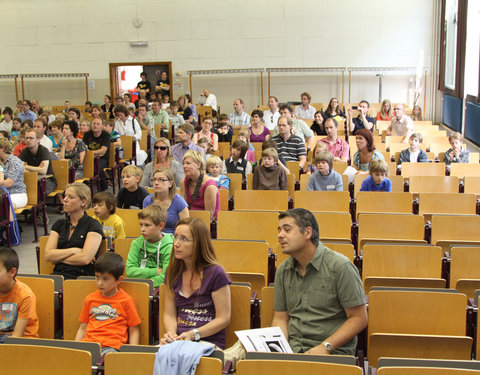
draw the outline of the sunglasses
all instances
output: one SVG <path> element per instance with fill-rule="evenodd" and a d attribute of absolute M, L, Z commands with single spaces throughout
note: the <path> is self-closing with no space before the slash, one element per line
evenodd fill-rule
<path fill-rule="evenodd" d="M 167 146 L 154 146 L 155 151 L 156 150 L 160 150 L 159 149 L 164 151 L 165 150 L 169 149 L 168 148 Z"/>

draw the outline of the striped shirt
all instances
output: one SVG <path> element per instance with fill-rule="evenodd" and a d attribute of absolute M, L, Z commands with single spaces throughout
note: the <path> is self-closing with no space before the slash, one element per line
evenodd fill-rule
<path fill-rule="evenodd" d="M 271 138 L 277 145 L 279 157 L 282 158 L 286 161 L 299 161 L 300 156 L 306 155 L 305 145 L 301 138 L 297 136 L 292 134 L 289 139 L 285 141 L 279 134 Z"/>

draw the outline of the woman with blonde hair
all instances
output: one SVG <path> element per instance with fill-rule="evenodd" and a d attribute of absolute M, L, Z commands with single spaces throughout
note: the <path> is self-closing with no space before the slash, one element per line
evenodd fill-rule
<path fill-rule="evenodd" d="M 179 186 L 181 181 L 184 176 L 183 168 L 181 163 L 172 158 L 171 149 L 169 139 L 162 137 L 156 140 L 153 146 L 154 150 L 154 156 L 153 161 L 146 164 L 140 184 L 141 187 L 154 186 L 151 183 L 153 172 L 159 168 L 163 167 L 170 168 L 173 172 L 176 186 Z"/>
<path fill-rule="evenodd" d="M 390 100 L 388 99 L 384 99 L 381 105 L 381 110 L 377 113 L 376 120 L 377 121 L 391 121 L 394 116 L 393 112 L 392 111 L 392 105 Z"/>
<path fill-rule="evenodd" d="M 189 150 L 185 154 L 183 158 L 183 165 L 185 176 L 180 185 L 181 193 L 191 210 L 205 210 L 210 212 L 211 218 L 216 218 L 220 207 L 220 195 L 215 181 L 208 176 L 205 172 L 205 159 L 202 152 Z"/>
<path fill-rule="evenodd" d="M 93 265 L 95 260 L 103 238 L 103 227 L 99 222 L 86 214 L 86 211 L 90 205 L 91 192 L 89 187 L 82 183 L 74 183 L 67 186 L 63 204 L 64 211 L 68 217 L 57 220 L 53 225 L 45 248 L 45 260 L 55 264 L 54 273 L 61 275 L 66 279 L 75 279 L 81 276 L 95 276 Z"/>
<path fill-rule="evenodd" d="M 165 225 L 164 232 L 173 234 L 177 222 L 181 219 L 189 217 L 188 206 L 183 197 L 176 193 L 176 185 L 174 179 L 174 173 L 170 168 L 164 167 L 160 167 L 154 171 L 152 181 L 154 192 L 146 197 L 143 202 L 143 208 L 153 204 L 162 207 L 167 213 L 167 217 Z"/>
<path fill-rule="evenodd" d="M 176 340 L 207 341 L 224 349 L 226 344 L 226 335 L 225 328 L 229 325 L 231 313 L 230 281 L 224 269 L 218 263 L 208 229 L 204 222 L 197 218 L 188 218 L 179 221 L 175 230 L 173 248 L 165 279 L 166 284 L 164 322 L 166 333 L 160 341 L 161 346 Z"/>

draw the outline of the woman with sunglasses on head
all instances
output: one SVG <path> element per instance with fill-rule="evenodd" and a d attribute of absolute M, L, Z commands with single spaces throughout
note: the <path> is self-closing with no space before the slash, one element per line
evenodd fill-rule
<path fill-rule="evenodd" d="M 175 183 L 176 186 L 180 186 L 180 183 L 184 176 L 183 165 L 171 157 L 170 143 L 167 138 L 162 137 L 158 138 L 154 144 L 154 160 L 146 165 L 144 170 L 142 179 L 140 183 L 141 187 L 153 186 L 151 181 L 153 175 L 153 171 L 161 167 L 168 167 L 173 171 Z"/>
<path fill-rule="evenodd" d="M 173 234 L 177 223 L 181 219 L 189 217 L 188 205 L 187 204 L 182 196 L 176 193 L 176 184 L 175 184 L 173 171 L 169 168 L 165 167 L 160 167 L 154 171 L 151 184 L 154 189 L 154 193 L 146 197 L 143 202 L 143 208 L 153 204 L 161 207 L 167 211 L 167 218 L 163 232 Z"/>
<path fill-rule="evenodd" d="M 163 345 L 178 340 L 207 341 L 224 350 L 226 343 L 226 333 L 225 329 L 230 323 L 231 312 L 230 281 L 224 269 L 218 264 L 208 229 L 203 221 L 197 218 L 189 218 L 179 221 L 175 230 L 173 248 L 165 279 L 166 288 L 165 299 L 164 324 L 166 332 L 159 342 Z"/>

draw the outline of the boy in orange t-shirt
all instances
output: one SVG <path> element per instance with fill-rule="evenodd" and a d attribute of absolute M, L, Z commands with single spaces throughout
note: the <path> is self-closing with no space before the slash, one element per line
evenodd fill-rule
<path fill-rule="evenodd" d="M 99 342 L 102 348 L 101 354 L 118 351 L 123 344 L 139 344 L 139 325 L 141 321 L 137 311 L 134 299 L 118 286 L 123 279 L 124 267 L 123 258 L 118 254 L 107 252 L 99 257 L 94 266 L 96 284 L 98 289 L 86 297 L 79 319 L 81 323 L 74 341 Z"/>
<path fill-rule="evenodd" d="M 38 329 L 39 325 L 38 318 L 36 311 L 36 297 L 30 288 L 25 284 L 15 279 L 19 266 L 19 259 L 17 254 L 14 250 L 7 247 L 0 247 L 0 343 L 2 343 L 7 335 L 15 337 L 38 337 Z"/>

